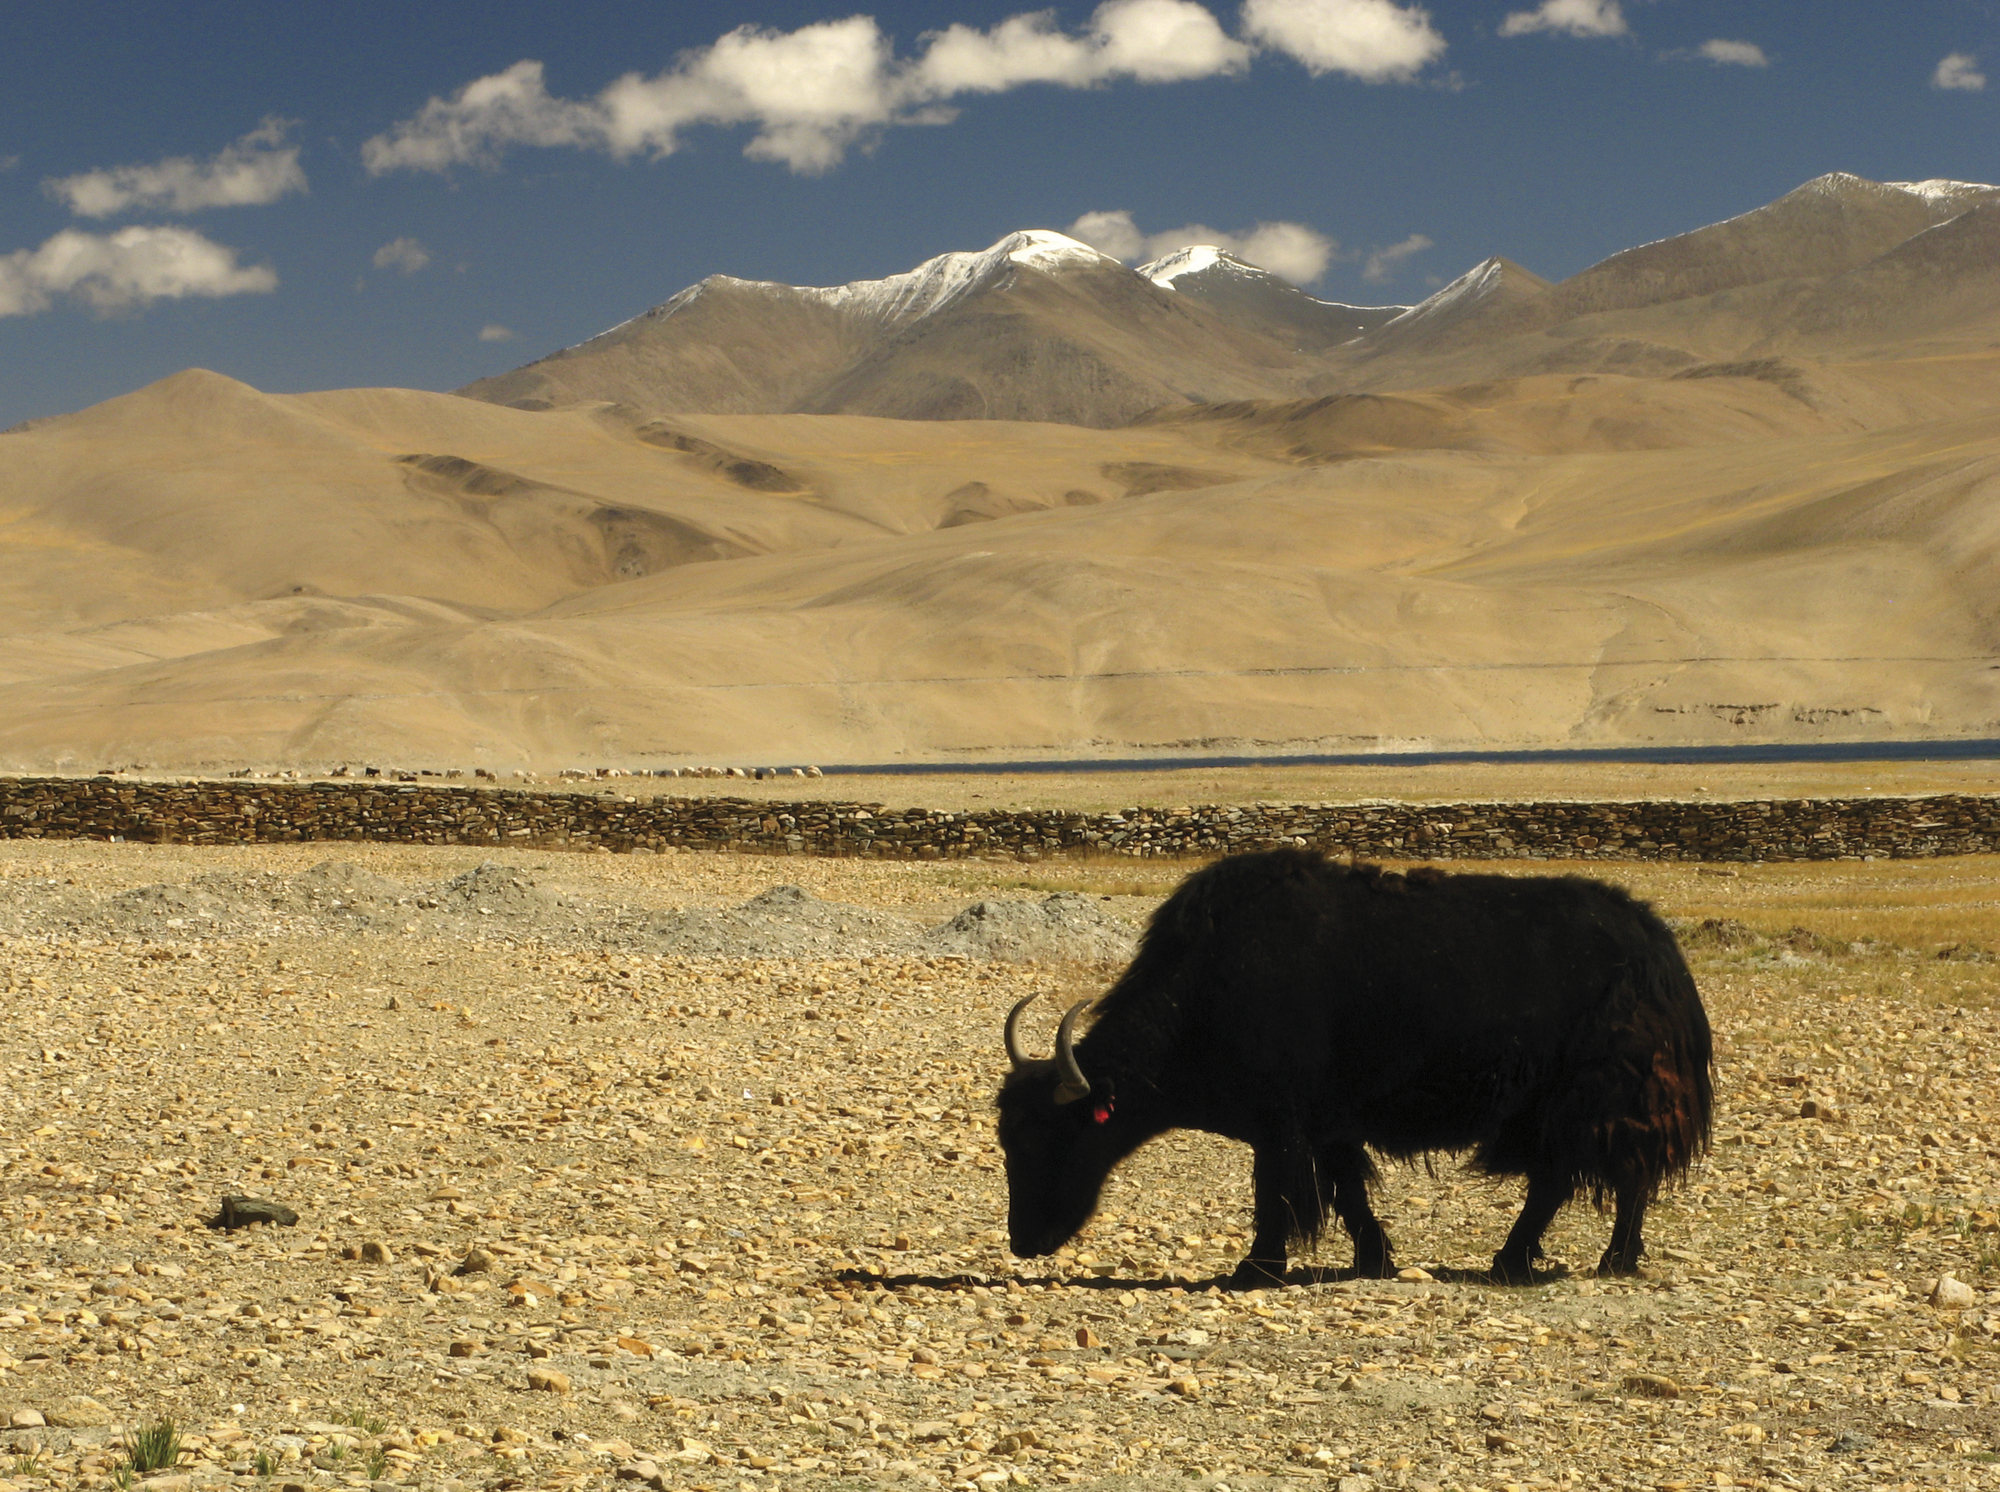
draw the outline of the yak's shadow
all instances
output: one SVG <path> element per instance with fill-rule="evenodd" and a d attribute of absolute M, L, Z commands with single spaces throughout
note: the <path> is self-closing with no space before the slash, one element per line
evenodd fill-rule
<path fill-rule="evenodd" d="M 1174 1277 L 1127 1278 L 1115 1276 L 1033 1276 L 1017 1274 L 1001 1278 L 965 1273 L 948 1275 L 880 1274 L 855 1267 L 834 1272 L 826 1283 L 891 1289 L 922 1288 L 942 1290 L 966 1289 L 976 1286 L 1033 1285 L 1113 1292 L 1162 1292 L 1177 1289 L 1190 1293 L 1204 1293 L 1211 1289 L 1232 1292 L 1395 1278 L 1365 1275 L 1354 1268 L 1304 1265 L 1288 1269 L 1282 1279 L 1241 1280 L 1232 1273 L 1197 1279 Z M 1435 1282 L 1460 1285 L 1503 1286 L 1527 1288 L 1550 1285 L 1571 1277 L 1569 1267 L 1559 1264 L 1535 1270 L 1528 1279 L 1502 1279 L 1489 1270 L 1438 1267 L 1426 1269 Z"/>

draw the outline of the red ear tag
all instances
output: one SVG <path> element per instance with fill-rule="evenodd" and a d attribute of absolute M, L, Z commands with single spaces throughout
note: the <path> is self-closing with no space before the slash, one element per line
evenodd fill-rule
<path fill-rule="evenodd" d="M 1114 1107 L 1114 1099 L 1108 1098 L 1093 1110 L 1093 1122 L 1100 1125 L 1106 1123 L 1112 1114 Z"/>

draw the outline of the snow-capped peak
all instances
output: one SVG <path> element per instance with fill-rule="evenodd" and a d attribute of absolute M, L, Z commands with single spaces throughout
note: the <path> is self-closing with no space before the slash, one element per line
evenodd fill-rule
<path fill-rule="evenodd" d="M 1240 268 L 1247 267 L 1219 247 L 1211 245 L 1189 245 L 1176 250 L 1152 262 L 1139 266 L 1137 272 L 1161 288 L 1175 290 L 1174 280 L 1184 275 L 1201 272 L 1219 263 L 1225 263 Z"/>
<path fill-rule="evenodd" d="M 904 273 L 874 281 L 860 281 L 837 287 L 802 288 L 801 292 L 841 308 L 875 315 L 887 320 L 911 320 L 936 312 L 1016 264 L 1043 271 L 1117 263 L 1108 256 L 1076 240 L 1046 229 L 1013 232 L 985 250 L 953 252 L 935 257 Z"/>
<path fill-rule="evenodd" d="M 1114 265 L 1119 262 L 1081 242 L 1050 230 L 1035 229 L 1012 232 L 985 250 L 951 252 L 933 258 L 902 274 L 830 287 L 805 287 L 713 275 L 679 292 L 652 310 L 610 329 L 613 333 L 636 321 L 666 319 L 709 291 L 724 289 L 806 297 L 832 307 L 894 321 L 914 320 L 942 309 L 971 290 L 988 283 L 1015 265 L 1046 272 L 1068 267 Z"/>

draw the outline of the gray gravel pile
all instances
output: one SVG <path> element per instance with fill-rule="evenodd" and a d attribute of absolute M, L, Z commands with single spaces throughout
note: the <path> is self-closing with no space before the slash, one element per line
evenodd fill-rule
<path fill-rule="evenodd" d="M 922 923 L 903 915 L 818 899 L 798 886 L 781 884 L 735 907 L 715 910 L 688 909 L 657 916 L 645 928 L 643 938 L 660 952 L 694 956 L 754 958 L 871 956 L 913 950 L 922 936 Z"/>
<path fill-rule="evenodd" d="M 1058 892 L 1038 902 L 1018 900 L 984 900 L 973 904 L 925 935 L 925 945 L 935 951 L 988 960 L 1119 961 L 1129 960 L 1136 948 L 1136 928 L 1106 912 L 1098 899 L 1071 892 Z"/>
<path fill-rule="evenodd" d="M 395 934 L 480 928 L 504 938 L 698 957 L 746 958 L 930 956 L 1009 961 L 1121 961 L 1132 954 L 1136 930 L 1087 896 L 1064 892 L 1035 900 L 981 900 L 936 927 L 917 916 L 819 898 L 797 885 L 778 885 L 734 906 L 665 908 L 602 900 L 549 883 L 525 867 L 490 860 L 436 884 L 412 886 L 349 862 L 328 859 L 295 874 L 207 872 L 179 884 L 164 882 L 101 893 L 60 881 L 15 877 L 0 882 L 0 935 L 85 935 L 156 941 L 342 931 Z"/>

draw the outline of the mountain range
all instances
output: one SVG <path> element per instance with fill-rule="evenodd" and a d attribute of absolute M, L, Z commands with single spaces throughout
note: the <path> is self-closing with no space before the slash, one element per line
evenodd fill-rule
<path fill-rule="evenodd" d="M 1555 284 L 1500 256 L 1485 260 L 1416 306 L 1355 307 L 1324 301 L 1219 249 L 1194 245 L 1134 270 L 1079 242 L 1045 230 L 1014 232 L 983 252 L 943 254 L 900 276 L 824 289 L 710 277 L 610 331 L 459 392 L 528 410 L 607 400 L 650 412 L 867 414 L 894 418 L 1039 420 L 1113 428 L 1163 406 L 1389 389 L 1546 373 L 1676 374 L 1702 365 L 1793 353 L 1839 358 L 1883 346 L 1974 346 L 2000 335 L 2000 189 L 1958 182 L 1877 183 L 1836 172 L 1727 222 L 1624 251 Z"/>
<path fill-rule="evenodd" d="M 417 767 L 928 760 L 1030 757 L 2000 735 L 2000 189 L 1956 182 L 1875 183 L 1836 174 L 1729 221 L 1624 252 L 1558 283 L 1494 256 L 1410 308 L 1331 304 L 1213 247 L 1190 246 L 1134 270 L 1060 234 L 1029 230 L 887 279 L 819 290 L 710 278 L 598 337 L 453 394 L 376 388 L 275 396 L 200 369 L 0 437 L 0 768 L 204 769 L 384 760 Z"/>

